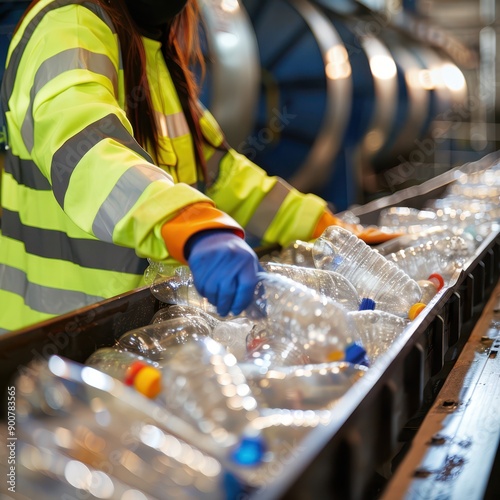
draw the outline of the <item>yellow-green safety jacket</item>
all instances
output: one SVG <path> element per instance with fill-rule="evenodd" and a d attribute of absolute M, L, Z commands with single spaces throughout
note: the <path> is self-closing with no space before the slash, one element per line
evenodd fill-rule
<path fill-rule="evenodd" d="M 123 58 L 116 32 L 109 18 L 98 4 L 82 0 L 41 0 L 27 14 L 13 38 L 9 49 L 2 87 L 2 103 L 6 116 L 9 143 L 1 185 L 2 216 L 0 242 L 0 332 L 15 330 L 139 287 L 149 258 L 161 261 L 171 258 L 161 233 L 162 226 L 192 204 L 209 201 L 235 219 L 247 231 L 265 243 L 287 244 L 295 239 L 309 239 L 327 204 L 317 196 L 300 194 L 280 179 L 270 176 L 242 155 L 223 146 L 223 135 L 210 113 L 205 111 L 200 123 L 205 140 L 204 153 L 208 163 L 209 179 L 204 194 L 196 188 L 198 176 L 191 135 L 171 78 L 160 50 L 160 42 L 143 37 L 147 61 L 147 73 L 154 109 L 161 133 L 161 153 L 157 166 L 136 141 L 125 110 L 142 96 L 132 91 L 127 103 L 124 89 Z"/>

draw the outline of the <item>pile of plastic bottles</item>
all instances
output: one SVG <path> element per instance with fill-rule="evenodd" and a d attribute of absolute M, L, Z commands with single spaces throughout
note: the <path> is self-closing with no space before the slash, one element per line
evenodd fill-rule
<path fill-rule="evenodd" d="M 20 418 L 30 429 L 22 435 L 23 467 L 30 479 L 43 477 L 61 495 L 76 487 L 102 499 L 104 487 L 126 499 L 163 498 L 166 487 L 170 497 L 236 498 L 274 480 L 270 470 L 277 456 L 290 453 L 311 428 L 328 422 L 345 395 L 397 343 L 404 345 L 412 321 L 456 281 L 463 267 L 500 219 L 500 168 L 496 166 L 481 172 L 459 173 L 443 198 L 431 202 L 422 211 L 407 207 L 392 207 L 381 212 L 379 226 L 404 235 L 373 248 L 343 228 L 331 225 L 315 242 L 297 241 L 261 262 L 263 271 L 251 305 L 239 316 L 219 317 L 215 308 L 196 292 L 188 267 L 171 267 L 152 262 L 146 273 L 152 294 L 164 304 L 147 325 L 122 334 L 113 346 L 98 348 L 84 366 L 55 357 L 23 374 L 19 382 Z M 102 458 L 109 466 L 113 452 L 116 459 L 109 470 L 97 465 Z"/>

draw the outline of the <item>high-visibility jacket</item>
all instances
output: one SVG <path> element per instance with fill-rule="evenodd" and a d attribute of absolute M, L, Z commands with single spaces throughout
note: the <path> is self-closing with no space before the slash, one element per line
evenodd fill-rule
<path fill-rule="evenodd" d="M 193 151 L 192 137 L 160 49 L 160 42 L 143 37 L 153 106 L 160 132 L 160 156 L 155 166 L 150 156 L 136 141 L 125 110 L 142 99 L 140 92 L 125 94 L 122 55 L 116 32 L 109 18 L 97 4 L 80 0 L 41 0 L 26 15 L 10 45 L 2 87 L 2 104 L 6 115 L 9 143 L 2 180 L 2 212 L 0 243 L 0 332 L 14 330 L 130 290 L 140 285 L 148 258 L 162 261 L 177 257 L 168 249 L 162 236 L 162 228 L 193 204 L 210 202 L 263 242 L 285 244 L 297 238 L 309 239 L 327 204 L 317 196 L 300 194 L 280 179 L 268 176 L 263 170 L 235 151 L 223 146 L 223 134 L 208 110 L 199 123 L 206 142 L 203 149 L 209 172 L 204 192 L 196 188 L 199 175 Z"/>

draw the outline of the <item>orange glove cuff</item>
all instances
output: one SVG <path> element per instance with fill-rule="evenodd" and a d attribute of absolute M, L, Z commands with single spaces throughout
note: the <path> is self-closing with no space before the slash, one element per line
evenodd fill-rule
<path fill-rule="evenodd" d="M 319 220 L 313 232 L 312 239 L 318 238 L 324 232 L 326 228 L 332 225 L 339 225 L 340 220 L 334 216 L 329 212 L 325 211 Z"/>
<path fill-rule="evenodd" d="M 402 235 L 404 233 L 389 233 L 382 231 L 376 227 L 364 227 L 359 224 L 354 224 L 346 223 L 329 212 L 325 212 L 318 221 L 312 237 L 314 239 L 319 237 L 328 226 L 336 225 L 346 229 L 368 244 L 372 245 L 379 244 Z"/>
<path fill-rule="evenodd" d="M 240 225 L 228 215 L 217 209 L 208 203 L 197 203 L 185 208 L 177 215 L 162 226 L 161 233 L 170 256 L 181 263 L 186 264 L 186 260 L 184 256 L 184 247 L 189 238 L 200 231 L 212 229 L 229 229 L 242 238 L 244 238 L 244 232 Z"/>

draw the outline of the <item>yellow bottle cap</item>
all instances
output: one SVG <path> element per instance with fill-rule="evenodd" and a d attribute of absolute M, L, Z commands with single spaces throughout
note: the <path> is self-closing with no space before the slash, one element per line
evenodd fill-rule
<path fill-rule="evenodd" d="M 342 351 L 338 350 L 334 350 L 334 351 L 329 352 L 327 356 L 327 360 L 330 362 L 342 361 L 345 357 L 345 353 Z"/>
<path fill-rule="evenodd" d="M 426 306 L 426 304 L 420 303 L 421 302 L 413 304 L 409 310 L 408 315 L 408 316 L 410 320 L 414 320 Z"/>
<path fill-rule="evenodd" d="M 153 399 L 160 393 L 161 389 L 161 372 L 157 369 L 151 366 L 144 366 L 141 370 L 140 369 L 134 378 L 134 386 L 136 390 L 144 395 L 149 398 Z"/>

